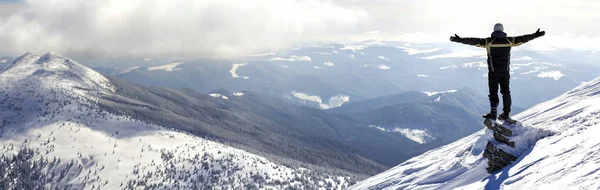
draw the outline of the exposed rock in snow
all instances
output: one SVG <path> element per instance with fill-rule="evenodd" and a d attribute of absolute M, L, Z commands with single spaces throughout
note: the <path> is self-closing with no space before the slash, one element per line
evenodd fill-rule
<path fill-rule="evenodd" d="M 178 71 L 182 69 L 180 68 L 175 68 L 179 65 L 184 64 L 184 62 L 175 62 L 171 63 L 164 65 L 153 67 L 149 67 L 148 69 L 149 71 L 162 70 L 169 72 Z"/>

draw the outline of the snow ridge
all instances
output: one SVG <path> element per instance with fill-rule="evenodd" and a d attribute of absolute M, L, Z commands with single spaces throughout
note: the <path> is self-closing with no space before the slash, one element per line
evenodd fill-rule
<path fill-rule="evenodd" d="M 520 155 L 517 161 L 498 172 L 490 175 L 486 172 L 487 162 L 482 156 L 485 145 L 490 138 L 490 133 L 487 129 L 474 134 L 447 145 L 413 158 L 383 173 L 358 183 L 349 189 L 600 189 L 600 153 L 598 149 L 600 142 L 596 135 L 600 132 L 600 96 L 600 77 L 578 87 L 552 100 L 537 105 L 519 114 L 515 118 L 521 121 L 522 125 L 513 126 L 512 130 L 519 135 L 512 139 L 516 144 L 516 148 L 502 147 L 513 155 Z"/>

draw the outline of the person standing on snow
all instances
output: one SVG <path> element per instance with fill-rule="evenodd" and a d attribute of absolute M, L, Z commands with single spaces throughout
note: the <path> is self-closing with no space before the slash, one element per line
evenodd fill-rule
<path fill-rule="evenodd" d="M 456 34 L 450 37 L 450 41 L 460 43 L 477 46 L 477 47 L 486 48 L 487 53 L 489 96 L 491 111 L 482 117 L 487 119 L 513 121 L 510 117 L 511 105 L 512 103 L 509 86 L 510 80 L 510 56 L 511 47 L 516 47 L 534 39 L 545 35 L 545 31 L 541 31 L 538 29 L 535 33 L 516 37 L 507 37 L 502 24 L 498 23 L 494 25 L 494 31 L 489 38 L 461 38 Z M 499 102 L 498 91 L 500 85 L 500 91 L 503 97 L 503 113 L 497 117 L 497 109 Z"/>

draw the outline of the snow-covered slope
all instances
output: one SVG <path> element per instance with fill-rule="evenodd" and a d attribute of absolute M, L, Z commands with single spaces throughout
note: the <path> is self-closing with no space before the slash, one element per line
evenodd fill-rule
<path fill-rule="evenodd" d="M 484 146 L 490 135 L 482 131 L 409 160 L 385 172 L 358 183 L 349 189 L 600 189 L 600 137 L 600 103 L 600 77 L 578 87 L 550 101 L 537 105 L 515 117 L 524 124 L 523 130 L 536 132 L 516 142 L 522 154 L 517 161 L 495 174 L 491 175 L 486 172 L 487 160 L 482 157 Z M 536 140 L 547 135 L 552 135 L 537 141 Z"/>
<path fill-rule="evenodd" d="M 184 133 L 109 113 L 101 109 L 97 103 L 97 96 L 114 93 L 114 87 L 107 78 L 69 59 L 53 53 L 48 53 L 42 56 L 26 54 L 13 62 L 0 75 L 0 148 L 0 189 L 39 189 L 43 187 L 53 189 L 131 189 L 135 188 L 182 189 L 234 189 L 271 188 L 280 189 L 290 187 L 297 187 L 309 189 L 341 189 L 347 185 L 347 178 L 343 177 L 322 175 L 306 169 L 297 169 L 279 165 L 262 157 L 218 143 Z"/>

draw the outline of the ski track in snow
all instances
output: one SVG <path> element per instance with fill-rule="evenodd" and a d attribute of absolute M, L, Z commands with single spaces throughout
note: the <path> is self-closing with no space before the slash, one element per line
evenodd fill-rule
<path fill-rule="evenodd" d="M 522 122 L 522 126 L 518 125 L 512 129 L 520 135 L 511 139 L 516 142 L 517 147 L 512 149 L 505 146 L 502 148 L 520 156 L 515 163 L 492 175 L 486 173 L 487 161 L 482 155 L 485 145 L 491 137 L 490 131 L 486 130 L 481 131 L 450 144 L 427 152 L 411 159 L 387 171 L 358 183 L 350 189 L 472 189 L 600 189 L 600 140 L 597 136 L 600 132 L 600 77 L 578 87 L 552 100 L 537 105 L 519 114 L 514 117 Z"/>
<path fill-rule="evenodd" d="M 41 57 L 30 54 L 26 54 L 0 74 L 0 107 L 7 110 L 0 112 L 0 141 L 1 155 L 12 157 L 23 148 L 28 148 L 34 151 L 28 153 L 30 162 L 46 160 L 48 164 L 43 166 L 42 172 L 56 173 L 52 176 L 48 175 L 48 187 L 62 189 L 67 187 L 77 189 L 98 188 L 102 189 L 143 188 L 144 184 L 155 185 L 160 189 L 188 189 L 209 188 L 201 185 L 208 185 L 218 189 L 243 189 L 256 187 L 280 189 L 290 186 L 302 186 L 311 185 L 318 189 L 325 189 L 326 183 L 331 183 L 335 189 L 345 188 L 347 178 L 335 176 L 319 176 L 311 178 L 314 172 L 306 169 L 296 169 L 278 165 L 262 157 L 218 143 L 177 131 L 112 114 L 102 110 L 97 103 L 100 96 L 110 96 L 115 89 L 105 77 L 86 67 L 53 53 L 48 53 Z M 62 172 L 68 175 L 58 175 Z"/>

